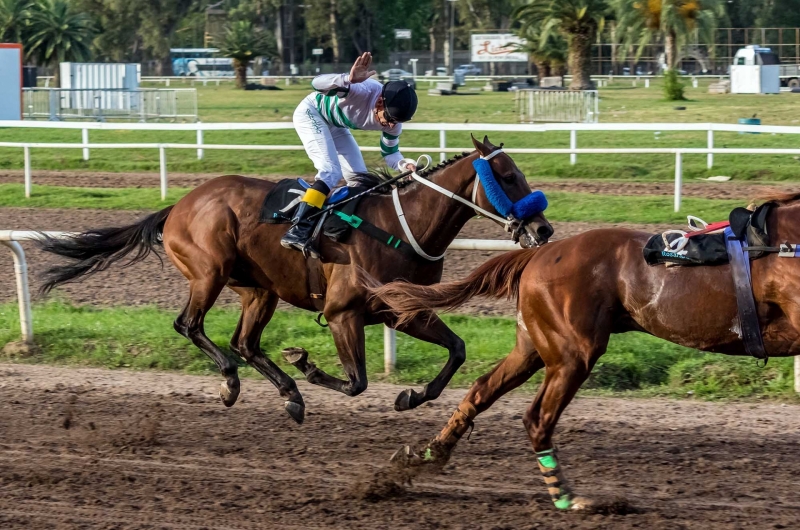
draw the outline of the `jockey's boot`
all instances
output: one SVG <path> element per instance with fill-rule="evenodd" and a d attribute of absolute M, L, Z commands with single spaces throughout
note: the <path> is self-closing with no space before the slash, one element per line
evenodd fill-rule
<path fill-rule="evenodd" d="M 303 251 L 307 246 L 315 228 L 318 218 L 309 219 L 310 216 L 320 211 L 327 197 L 330 188 L 323 181 L 316 181 L 313 186 L 306 191 L 301 202 L 298 205 L 292 220 L 292 226 L 283 237 L 280 244 L 285 248 Z"/>

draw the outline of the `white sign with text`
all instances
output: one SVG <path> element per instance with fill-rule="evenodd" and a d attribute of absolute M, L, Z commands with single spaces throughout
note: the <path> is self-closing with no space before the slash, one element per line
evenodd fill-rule
<path fill-rule="evenodd" d="M 517 50 L 515 45 L 525 45 L 525 40 L 512 34 L 471 34 L 471 62 L 528 62 L 528 53 Z"/>

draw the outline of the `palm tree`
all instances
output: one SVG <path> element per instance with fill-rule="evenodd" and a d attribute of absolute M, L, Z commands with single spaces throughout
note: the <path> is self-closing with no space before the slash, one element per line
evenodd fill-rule
<path fill-rule="evenodd" d="M 532 63 L 536 66 L 539 79 L 553 75 L 562 76 L 567 59 L 567 48 L 566 41 L 559 35 L 552 35 L 542 42 L 538 28 L 530 26 L 523 29 L 516 30 L 515 34 L 524 40 L 524 44 L 516 44 L 512 47 L 517 51 L 526 52 L 529 56 Z"/>
<path fill-rule="evenodd" d="M 699 40 L 713 45 L 717 21 L 725 16 L 724 5 L 721 0 L 614 0 L 619 28 L 625 28 L 618 34 L 623 43 L 623 53 L 630 47 L 637 48 L 636 57 L 638 61 L 645 46 L 655 38 L 663 39 L 665 46 L 666 66 L 669 71 L 675 69 L 679 59 L 678 48 L 694 40 Z"/>
<path fill-rule="evenodd" d="M 32 2 L 31 0 L 0 0 L 0 41 L 7 42 L 23 43 L 24 36 L 24 32 L 30 21 Z"/>
<path fill-rule="evenodd" d="M 55 84 L 59 83 L 59 66 L 62 61 L 87 61 L 91 56 L 90 46 L 95 33 L 91 18 L 87 14 L 77 12 L 72 8 L 70 3 L 64 0 L 40 0 L 31 8 L 30 27 L 30 32 L 27 40 L 28 48 L 26 56 L 35 58 L 40 65 L 51 65 L 55 67 Z"/>
<path fill-rule="evenodd" d="M 220 47 L 221 52 L 224 56 L 232 58 L 236 79 L 236 88 L 245 88 L 247 83 L 247 67 L 252 60 L 259 56 L 274 55 L 275 46 L 270 36 L 263 32 L 254 28 L 252 23 L 248 21 L 238 21 L 233 23 L 227 28 L 225 37 Z"/>
<path fill-rule="evenodd" d="M 558 33 L 566 39 L 568 51 L 568 66 L 572 77 L 569 89 L 582 90 L 594 88 L 591 81 L 591 47 L 599 30 L 603 27 L 609 8 L 605 0 L 530 0 L 529 3 L 515 10 L 514 18 L 520 22 L 521 30 L 525 31 L 529 28 L 539 28 L 540 41 L 543 45 L 552 35 Z"/>

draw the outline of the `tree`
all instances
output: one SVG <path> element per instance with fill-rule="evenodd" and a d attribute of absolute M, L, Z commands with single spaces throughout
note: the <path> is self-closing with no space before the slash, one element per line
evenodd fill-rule
<path fill-rule="evenodd" d="M 717 26 L 717 21 L 725 16 L 722 0 L 615 0 L 619 31 L 618 36 L 627 46 L 623 47 L 623 51 L 630 46 L 637 48 L 637 60 L 641 55 L 643 48 L 655 38 L 662 38 L 665 45 L 666 69 L 675 69 L 679 59 L 678 51 L 680 47 L 699 39 L 710 45 L 714 44 L 714 32 Z"/>
<path fill-rule="evenodd" d="M 224 56 L 232 58 L 237 88 L 245 88 L 247 83 L 247 68 L 252 60 L 259 56 L 275 54 L 275 47 L 269 35 L 262 31 L 255 29 L 251 22 L 241 20 L 232 23 L 227 29 L 225 37 L 220 47 L 220 51 Z"/>
<path fill-rule="evenodd" d="M 523 30 L 516 30 L 515 34 L 525 40 L 524 44 L 514 45 L 514 49 L 520 51 L 528 53 L 530 60 L 536 67 L 539 79 L 553 75 L 558 76 L 562 76 L 567 59 L 567 48 L 566 41 L 559 35 L 552 35 L 542 43 L 540 33 L 536 27 L 528 27 Z"/>
<path fill-rule="evenodd" d="M 95 32 L 91 18 L 85 13 L 76 12 L 66 0 L 41 0 L 32 7 L 30 22 L 30 33 L 27 39 L 28 48 L 26 56 L 35 58 L 40 65 L 51 65 L 55 67 L 55 83 L 59 83 L 59 66 L 62 61 L 87 61 L 91 56 L 90 46 Z"/>
<path fill-rule="evenodd" d="M 541 44 L 546 43 L 547 39 L 557 33 L 563 36 L 567 42 L 569 70 L 572 76 L 569 88 L 573 90 L 584 90 L 594 88 L 591 79 L 591 47 L 599 30 L 603 27 L 609 8 L 605 0 L 533 0 L 514 11 L 514 18 L 520 23 L 521 31 L 526 31 L 530 28 L 539 28 Z"/>
<path fill-rule="evenodd" d="M 0 0 L 0 41 L 7 42 L 23 43 L 24 36 L 24 32 L 30 22 L 31 8 L 33 4 L 31 0 Z"/>
<path fill-rule="evenodd" d="M 683 88 L 680 84 L 674 71 L 679 63 L 679 49 L 690 42 L 701 40 L 710 45 L 714 44 L 714 33 L 718 20 L 725 16 L 724 7 L 720 0 L 615 0 L 618 24 L 618 28 L 625 28 L 617 34 L 625 44 L 622 48 L 622 53 L 632 46 L 637 48 L 636 56 L 638 60 L 645 46 L 655 38 L 663 39 L 665 47 L 666 65 L 665 92 L 668 99 L 677 100 L 683 99 Z"/>

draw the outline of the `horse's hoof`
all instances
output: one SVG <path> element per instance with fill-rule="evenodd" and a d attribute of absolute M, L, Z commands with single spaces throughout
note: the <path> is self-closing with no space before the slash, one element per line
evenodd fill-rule
<path fill-rule="evenodd" d="M 592 510 L 595 506 L 595 502 L 589 498 L 583 497 L 574 497 L 571 502 L 570 508 L 569 509 L 573 511 L 579 511 Z"/>
<path fill-rule="evenodd" d="M 407 467 L 420 464 L 422 460 L 409 445 L 400 448 L 391 456 L 390 461 L 391 464 L 403 467 Z"/>
<path fill-rule="evenodd" d="M 308 352 L 303 348 L 295 347 L 283 349 L 281 353 L 286 361 L 293 365 L 306 362 L 308 357 Z"/>
<path fill-rule="evenodd" d="M 394 406 L 396 411 L 404 411 L 416 408 L 420 404 L 419 395 L 412 389 L 407 389 L 401 392 L 396 399 Z"/>
<path fill-rule="evenodd" d="M 231 407 L 235 404 L 237 400 L 239 395 L 240 389 L 238 385 L 234 388 L 230 388 L 226 382 L 222 382 L 220 386 L 219 395 L 221 400 L 226 407 Z"/>
<path fill-rule="evenodd" d="M 304 414 L 305 408 L 303 404 L 290 401 L 286 401 L 284 406 L 286 411 L 294 421 L 299 424 L 302 424 L 304 420 Z"/>

